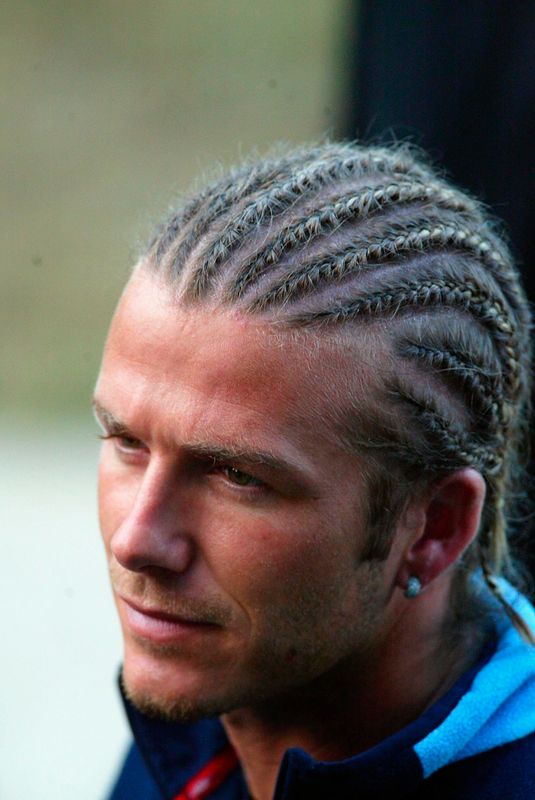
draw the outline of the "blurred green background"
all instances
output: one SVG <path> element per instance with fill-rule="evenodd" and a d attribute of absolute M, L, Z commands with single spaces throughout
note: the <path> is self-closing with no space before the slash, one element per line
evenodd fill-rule
<path fill-rule="evenodd" d="M 0 399 L 0 523 L 3 558 L 0 604 L 5 612 L 0 680 L 8 690 L 0 694 L 1 797 L 10 800 L 38 795 L 42 800 L 75 796 L 83 800 L 105 797 L 129 737 L 114 683 L 121 657 L 121 638 L 109 594 L 104 557 L 99 546 L 94 484 L 98 444 L 88 405 L 109 320 L 138 248 L 172 201 L 215 164 L 229 165 L 256 147 L 261 153 L 278 141 L 296 143 L 337 133 L 347 81 L 344 70 L 351 6 L 339 0 L 273 0 L 269 3 L 238 0 L 9 0 L 2 5 L 0 44 L 3 108 L 1 151 L 4 159 L 1 214 L 2 240 Z"/>
<path fill-rule="evenodd" d="M 0 48 L 4 100 L 2 208 L 2 306 L 0 321 L 3 346 L 1 385 L 3 412 L 11 415 L 78 415 L 87 411 L 108 321 L 139 244 L 172 201 L 214 163 L 231 164 L 255 147 L 262 153 L 275 142 L 301 142 L 337 133 L 346 81 L 344 63 L 350 4 L 339 0 L 273 0 L 269 3 L 238 0 L 12 0 L 3 6 Z"/>

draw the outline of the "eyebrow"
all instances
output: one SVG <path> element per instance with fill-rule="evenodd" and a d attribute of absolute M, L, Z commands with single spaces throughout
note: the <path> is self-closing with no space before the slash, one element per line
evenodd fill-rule
<path fill-rule="evenodd" d="M 93 398 L 91 403 L 95 417 L 99 423 L 103 424 L 113 432 L 123 431 L 127 431 L 127 426 L 122 423 L 107 409 L 95 398 Z"/>
<path fill-rule="evenodd" d="M 299 487 L 312 490 L 312 478 L 305 474 L 302 468 L 289 461 L 268 451 L 247 448 L 241 445 L 223 445 L 200 441 L 184 445 L 184 449 L 196 456 L 204 458 L 210 458 L 216 461 L 238 461 L 243 464 L 247 464 L 264 467 L 272 471 L 283 472 Z M 92 406 L 98 421 L 106 427 L 112 434 L 130 435 L 134 438 L 137 438 L 127 425 L 120 420 L 94 397 L 92 401 Z"/>

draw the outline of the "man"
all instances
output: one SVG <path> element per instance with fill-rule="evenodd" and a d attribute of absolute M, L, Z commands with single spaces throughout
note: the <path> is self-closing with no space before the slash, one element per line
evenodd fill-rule
<path fill-rule="evenodd" d="M 100 521 L 125 642 L 122 687 L 135 741 L 112 798 L 256 798 L 526 798 L 535 796 L 535 658 L 532 643 L 533 608 L 501 575 L 511 574 L 507 527 L 529 392 L 529 312 L 510 256 L 478 204 L 446 183 L 408 151 L 331 144 L 244 166 L 205 189 L 162 225 L 127 285 L 111 326 L 94 401 L 104 440 L 100 469 Z"/>

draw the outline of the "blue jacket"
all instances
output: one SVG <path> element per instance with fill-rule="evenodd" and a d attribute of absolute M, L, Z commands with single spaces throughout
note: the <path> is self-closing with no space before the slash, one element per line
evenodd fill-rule
<path fill-rule="evenodd" d="M 525 644 L 507 619 L 497 622 L 497 637 L 476 665 L 462 676 L 448 693 L 411 724 L 378 745 L 352 758 L 337 762 L 316 762 L 304 751 L 292 748 L 284 755 L 273 800 L 384 800 L 388 798 L 418 800 L 429 798 L 433 800 L 535 800 L 535 648 Z M 178 797 L 186 784 L 216 755 L 228 747 L 223 727 L 216 718 L 189 725 L 164 722 L 146 718 L 125 699 L 125 706 L 135 738 L 109 800 L 172 800 Z M 238 765 L 209 796 L 209 800 L 247 800 L 248 795 L 240 769 Z M 528 601 L 509 587 L 509 599 L 530 626 L 535 630 L 535 611 Z"/>

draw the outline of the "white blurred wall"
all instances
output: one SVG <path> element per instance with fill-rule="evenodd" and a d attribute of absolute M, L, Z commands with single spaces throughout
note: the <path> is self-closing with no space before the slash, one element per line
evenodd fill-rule
<path fill-rule="evenodd" d="M 1 535 L 0 602 L 3 624 L 0 670 L 0 800 L 59 800 L 75 797 L 79 800 L 99 800 L 104 797 L 129 739 L 114 683 L 121 656 L 120 632 L 108 587 L 104 555 L 99 541 L 95 497 L 95 470 L 98 453 L 96 430 L 89 417 L 86 423 L 53 424 L 47 421 L 0 419 L 0 525 Z"/>

